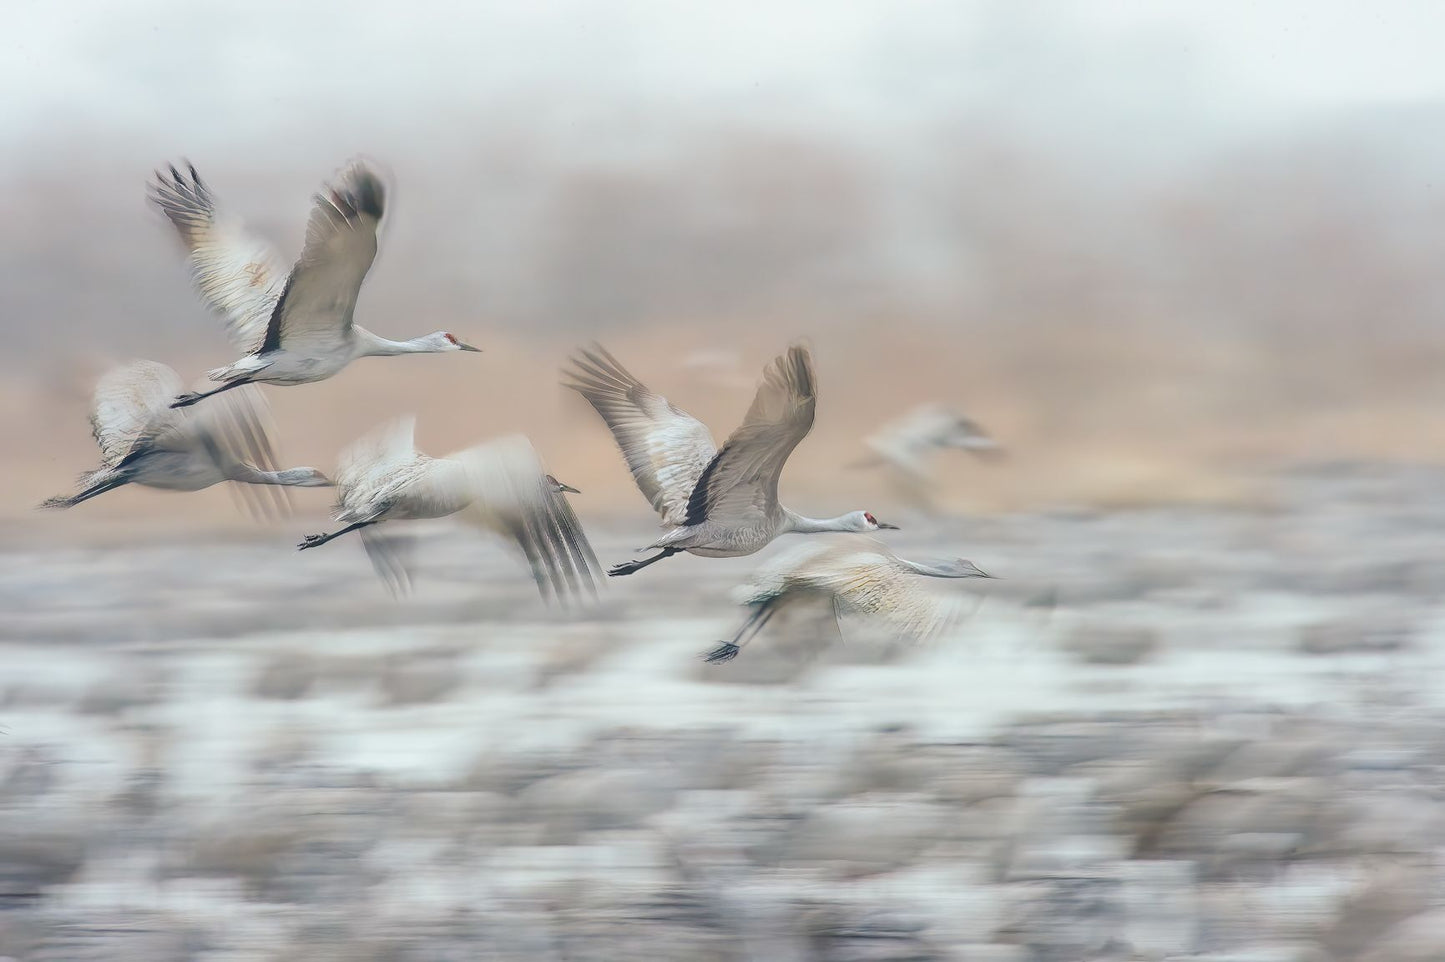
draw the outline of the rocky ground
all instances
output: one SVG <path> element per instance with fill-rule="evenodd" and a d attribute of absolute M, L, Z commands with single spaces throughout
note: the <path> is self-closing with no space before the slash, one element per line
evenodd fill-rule
<path fill-rule="evenodd" d="M 814 622 L 785 623 L 723 667 L 697 657 L 739 618 L 727 595 L 751 563 L 681 558 L 607 586 L 598 605 L 574 613 L 545 609 L 514 559 L 463 528 L 428 528 L 415 596 L 391 601 L 354 543 L 297 555 L 279 528 L 244 541 L 184 540 L 57 546 L 11 537 L 0 561 L 0 954 L 19 960 L 387 960 L 864 960 L 1329 962 L 1445 959 L 1445 685 L 1440 589 L 1445 583 L 1445 474 L 1428 469 L 1333 465 L 1279 478 L 1274 508 L 1057 512 L 912 526 L 891 543 L 914 557 L 963 554 L 1002 577 L 955 636 L 917 649 L 858 639 L 821 646 Z M 603 560 L 619 560 L 648 533 L 598 527 L 593 536 Z"/>

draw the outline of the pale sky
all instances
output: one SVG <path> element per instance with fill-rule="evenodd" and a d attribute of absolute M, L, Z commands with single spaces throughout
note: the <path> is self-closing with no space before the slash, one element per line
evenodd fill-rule
<path fill-rule="evenodd" d="M 388 129 L 486 123 L 493 111 L 525 110 L 531 122 L 578 129 L 616 125 L 637 113 L 660 112 L 678 123 L 729 116 L 871 134 L 961 105 L 1052 105 L 1053 114 L 1115 102 L 1121 110 L 1175 110 L 1180 102 L 1210 123 L 1265 123 L 1337 109 L 1445 99 L 1445 61 L 1438 44 L 1445 31 L 1445 6 L 1428 2 L 1137 2 L 1045 3 L 870 0 L 836 3 L 763 0 L 727 4 L 632 0 L 615 2 L 441 3 L 434 0 L 361 0 L 343 5 L 267 0 L 199 4 L 188 0 L 10 0 L 0 47 L 0 145 L 23 149 L 69 133 L 160 135 L 193 145 L 307 128 L 324 109 L 326 122 L 343 129 L 383 123 Z"/>

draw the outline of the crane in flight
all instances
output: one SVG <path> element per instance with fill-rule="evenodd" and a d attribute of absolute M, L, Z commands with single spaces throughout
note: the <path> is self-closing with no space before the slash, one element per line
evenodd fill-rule
<path fill-rule="evenodd" d="M 378 175 L 362 162 L 353 162 L 315 196 L 301 256 L 288 271 L 268 244 L 249 234 L 237 221 L 220 216 L 210 190 L 190 164 L 184 174 L 172 164 L 168 176 L 158 171 L 148 197 L 169 219 L 187 247 L 193 279 L 205 303 L 224 319 L 231 341 L 246 356 L 206 375 L 221 387 L 179 395 L 172 404 L 179 408 L 245 384 L 259 382 L 287 386 L 327 380 L 359 357 L 480 350 L 444 330 L 400 342 L 381 337 L 352 322 L 359 291 L 377 251 L 377 230 L 384 213 L 385 189 Z"/>
<path fill-rule="evenodd" d="M 525 556 L 544 600 L 551 596 L 562 602 L 581 588 L 593 593 L 597 560 L 564 492 L 575 491 L 546 473 L 532 443 L 523 435 L 504 436 L 444 457 L 433 458 L 415 450 L 413 418 L 403 418 L 385 424 L 349 446 L 340 456 L 336 478 L 338 497 L 334 519 L 344 526 L 335 532 L 308 536 L 297 546 L 302 550 L 319 547 L 351 531 L 358 531 L 374 568 L 394 594 L 404 593 L 410 586 L 409 562 L 410 544 L 400 536 L 378 534 L 376 526 L 391 521 L 438 518 L 456 515 L 515 544 Z"/>
<path fill-rule="evenodd" d="M 195 414 L 174 410 L 169 402 L 183 386 L 178 374 L 162 363 L 140 360 L 109 370 L 97 383 L 90 416 L 92 432 L 101 452 L 101 467 L 82 475 L 78 494 L 49 498 L 41 507 L 68 508 L 129 483 L 166 490 L 197 491 L 228 480 L 250 485 L 291 486 L 330 486 L 330 479 L 312 466 L 277 470 L 263 415 L 263 401 L 254 387 L 233 396 L 212 408 Z M 259 496 L 252 505 L 263 508 Z"/>
<path fill-rule="evenodd" d="M 710 558 L 752 555 L 783 533 L 860 532 L 896 528 L 861 510 L 818 520 L 797 513 L 779 503 L 777 485 L 788 456 L 812 428 L 816 398 L 816 379 L 810 354 L 804 346 L 794 346 L 769 364 L 745 419 L 719 450 L 703 424 L 642 384 L 598 344 L 575 354 L 572 369 L 565 371 L 565 385 L 583 395 L 608 425 L 639 488 L 657 510 L 667 531 L 647 548 L 658 549 L 658 554 L 611 567 L 610 576 L 627 575 L 682 551 Z"/>
<path fill-rule="evenodd" d="M 810 599 L 830 604 L 836 621 L 852 613 L 881 619 L 895 635 L 918 641 L 937 635 L 956 621 L 963 611 L 955 598 L 941 598 L 919 586 L 920 578 L 992 578 L 972 562 L 962 558 L 930 563 L 902 559 L 881 543 L 871 538 L 852 538 L 840 543 L 801 546 L 783 554 L 755 573 L 750 582 L 741 589 L 741 602 L 751 611 L 731 640 L 720 643 L 705 656 L 709 663 L 729 662 L 781 609 Z"/>
<path fill-rule="evenodd" d="M 900 492 L 916 506 L 931 514 L 938 513 L 934 495 L 937 484 L 933 471 L 933 462 L 942 451 L 960 450 L 981 458 L 998 458 L 1003 456 L 1004 448 L 974 421 L 941 404 L 931 403 L 918 406 L 880 428 L 864 441 L 871 453 L 848 466 L 855 468 L 885 466 Z"/>

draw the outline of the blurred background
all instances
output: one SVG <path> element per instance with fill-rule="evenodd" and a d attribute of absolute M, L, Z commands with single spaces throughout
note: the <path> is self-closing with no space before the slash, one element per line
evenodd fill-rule
<path fill-rule="evenodd" d="M 1442 655 L 1439 438 L 1445 437 L 1444 229 L 1445 12 L 1424 3 L 663 2 L 240 4 L 19 0 L 6 7 L 0 64 L 0 335 L 0 532 L 0 957 L 19 959 L 1165 959 L 1445 959 Z M 96 376 L 116 361 L 151 357 L 191 378 L 234 357 L 191 289 L 178 242 L 143 197 L 152 170 L 188 158 L 224 204 L 290 257 L 299 251 L 312 191 L 355 154 L 377 161 L 391 181 L 387 220 L 356 319 L 389 338 L 450 329 L 485 354 L 359 362 L 331 381 L 267 392 L 283 461 L 331 470 L 340 447 L 387 416 L 416 412 L 420 447 L 436 455 L 504 431 L 526 431 L 573 497 L 605 565 L 652 539 L 656 524 L 595 413 L 556 382 L 573 348 L 599 339 L 641 379 L 725 435 L 745 412 L 762 366 L 794 339 L 811 343 L 821 379 L 817 423 L 783 476 L 782 498 L 813 516 L 864 507 L 905 527 L 893 543 L 912 557 L 965 555 L 1002 577 L 956 638 L 921 649 L 823 642 L 784 625 L 720 669 L 695 658 L 740 618 L 728 595 L 757 559 L 675 559 L 607 589 L 595 609 L 549 612 L 502 548 L 454 525 L 429 526 L 416 596 L 389 599 L 355 543 L 296 556 L 296 537 L 325 527 L 329 492 L 301 491 L 288 523 L 255 526 L 220 487 L 188 496 L 128 487 L 60 515 L 32 511 L 98 460 L 85 419 Z M 940 453 L 923 499 L 890 471 L 853 469 L 877 431 L 926 402 L 972 417 L 1009 452 L 1002 460 Z"/>

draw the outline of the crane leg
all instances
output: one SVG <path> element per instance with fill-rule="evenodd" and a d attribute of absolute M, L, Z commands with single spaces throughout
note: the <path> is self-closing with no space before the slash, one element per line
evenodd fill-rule
<path fill-rule="evenodd" d="M 349 525 L 333 533 L 308 535 L 298 544 L 298 550 L 304 550 L 322 545 L 349 532 L 377 523 L 376 521 L 361 521 Z"/>
<path fill-rule="evenodd" d="M 763 628 L 777 611 L 777 598 L 773 598 L 756 608 L 740 628 L 731 641 L 721 643 L 707 653 L 704 658 L 708 663 L 719 664 L 732 660 Z"/>
<path fill-rule="evenodd" d="M 180 408 L 193 405 L 203 399 L 252 382 L 250 379 L 239 379 L 225 383 L 221 387 L 204 392 L 190 392 L 177 396 L 169 407 L 173 408 Z"/>
<path fill-rule="evenodd" d="M 609 577 L 628 575 L 659 561 L 681 552 L 680 549 L 672 548 L 663 548 L 657 555 L 641 560 L 635 560 L 613 566 L 608 572 Z"/>

